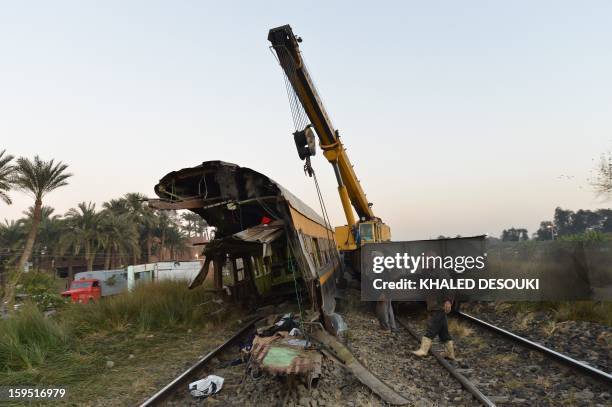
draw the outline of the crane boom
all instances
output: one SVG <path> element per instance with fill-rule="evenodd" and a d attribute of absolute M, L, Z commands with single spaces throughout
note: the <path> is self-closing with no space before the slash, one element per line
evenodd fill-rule
<path fill-rule="evenodd" d="M 280 64 L 290 82 L 319 138 L 321 147 L 324 151 L 326 157 L 333 165 L 337 164 L 337 171 L 340 177 L 339 184 L 345 185 L 350 202 L 361 220 L 373 220 L 375 217 L 348 157 L 337 132 L 334 128 L 315 87 L 302 58 L 299 49 L 298 41 L 289 25 L 287 25 L 270 30 L 268 38 L 277 54 Z M 354 222 L 348 221 L 351 226 Z"/>
<path fill-rule="evenodd" d="M 336 234 L 340 234 L 343 242 L 338 244 L 341 249 L 355 249 L 360 244 L 356 240 L 354 231 L 362 224 L 370 224 L 372 229 L 368 236 L 372 235 L 371 241 L 379 241 L 390 240 L 390 232 L 388 226 L 384 225 L 380 219 L 375 216 L 363 190 L 337 131 L 334 127 L 326 111 L 302 58 L 299 47 L 300 38 L 295 36 L 289 25 L 284 25 L 270 30 L 268 36 L 280 64 L 300 104 L 307 116 L 319 139 L 320 146 L 324 155 L 333 167 L 338 185 L 338 190 L 348 226 L 336 228 Z M 314 150 L 310 153 L 299 153 L 302 159 L 314 154 Z M 307 131 L 308 125 L 306 129 L 298 129 L 295 134 Z M 357 222 L 353 213 L 353 207 L 358 216 Z"/>

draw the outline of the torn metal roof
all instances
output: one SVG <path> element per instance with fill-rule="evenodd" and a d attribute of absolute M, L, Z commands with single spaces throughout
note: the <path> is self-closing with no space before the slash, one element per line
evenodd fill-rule
<path fill-rule="evenodd" d="M 261 223 L 261 218 L 265 216 L 275 219 L 281 218 L 277 212 L 279 199 L 291 208 L 317 224 L 329 228 L 322 217 L 288 190 L 267 176 L 252 169 L 221 161 L 207 161 L 200 165 L 171 172 L 164 176 L 155 187 L 155 191 L 161 200 L 150 200 L 149 205 L 159 209 L 189 209 L 206 219 L 211 226 L 217 227 L 223 236 L 228 236 Z"/>

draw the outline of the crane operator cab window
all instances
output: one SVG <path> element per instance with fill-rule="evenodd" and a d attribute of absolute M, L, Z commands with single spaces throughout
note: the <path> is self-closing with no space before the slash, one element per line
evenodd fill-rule
<path fill-rule="evenodd" d="M 359 225 L 359 233 L 360 241 L 363 242 L 373 242 L 374 240 L 374 235 L 373 224 L 369 223 L 364 223 Z"/>

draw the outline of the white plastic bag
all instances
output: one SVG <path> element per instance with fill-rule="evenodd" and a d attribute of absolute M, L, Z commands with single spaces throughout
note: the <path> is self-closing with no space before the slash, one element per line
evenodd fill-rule
<path fill-rule="evenodd" d="M 190 394 L 194 397 L 207 397 L 216 393 L 220 391 L 222 387 L 224 380 L 223 378 L 215 375 L 210 375 L 205 378 L 191 383 L 190 382 L 189 387 Z"/>

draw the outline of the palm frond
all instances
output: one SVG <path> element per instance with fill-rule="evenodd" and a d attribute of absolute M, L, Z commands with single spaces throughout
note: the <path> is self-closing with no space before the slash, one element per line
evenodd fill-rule
<path fill-rule="evenodd" d="M 22 191 L 31 195 L 37 199 L 42 199 L 43 196 L 52 191 L 69 183 L 67 181 L 73 174 L 65 172 L 68 166 L 61 162 L 56 162 L 52 159 L 49 161 L 44 161 L 37 155 L 33 160 L 23 157 L 18 158 L 15 168 L 15 175 L 13 178 L 13 182 L 16 187 Z"/>
<path fill-rule="evenodd" d="M 0 153 L 0 200 L 4 201 L 7 205 L 13 203 L 7 193 L 11 188 L 12 181 L 12 177 L 14 170 L 14 166 L 10 164 L 14 157 L 8 153 L 5 156 L 6 150 L 1 150 Z"/>

